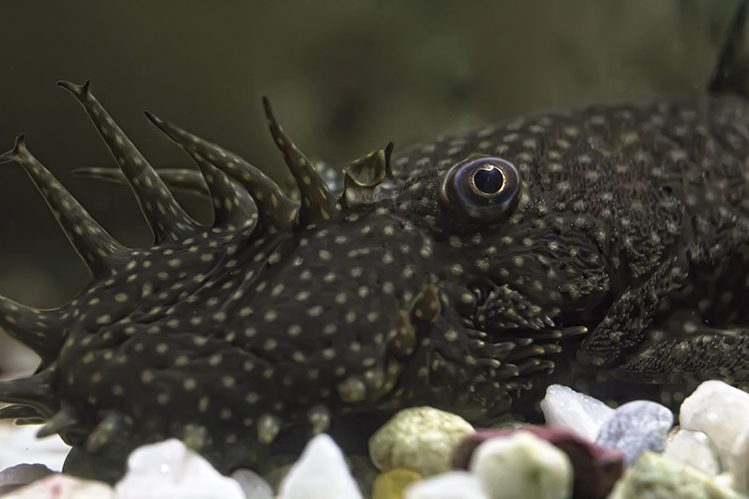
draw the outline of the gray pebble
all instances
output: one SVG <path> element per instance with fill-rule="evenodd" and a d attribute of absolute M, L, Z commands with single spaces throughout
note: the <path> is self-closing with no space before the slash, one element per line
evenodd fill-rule
<path fill-rule="evenodd" d="M 633 401 L 620 406 L 606 423 L 601 428 L 595 443 L 599 445 L 618 450 L 624 454 L 625 461 L 628 466 L 635 462 L 642 453 L 648 450 L 655 452 L 663 452 L 667 439 L 667 435 L 673 424 L 674 416 L 668 408 L 660 404 L 649 401 Z"/>

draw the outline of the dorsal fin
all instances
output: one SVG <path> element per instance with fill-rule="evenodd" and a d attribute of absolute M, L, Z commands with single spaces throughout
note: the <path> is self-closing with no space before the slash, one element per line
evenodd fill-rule
<path fill-rule="evenodd" d="M 338 209 L 336 200 L 329 190 L 324 179 L 319 174 L 311 162 L 288 137 L 279 124 L 275 117 L 268 99 L 264 97 L 262 101 L 272 136 L 287 166 L 295 178 L 300 194 L 301 202 L 298 218 L 299 224 L 303 226 L 330 219 Z"/>
<path fill-rule="evenodd" d="M 213 143 L 207 141 L 171 123 L 163 120 L 146 111 L 147 118 L 162 131 L 179 145 L 197 162 L 206 161 L 236 181 L 242 184 L 252 197 L 259 213 L 259 217 L 263 230 L 272 232 L 278 230 L 283 230 L 293 227 L 296 216 L 297 206 L 272 179 L 255 167 L 237 155 Z"/>

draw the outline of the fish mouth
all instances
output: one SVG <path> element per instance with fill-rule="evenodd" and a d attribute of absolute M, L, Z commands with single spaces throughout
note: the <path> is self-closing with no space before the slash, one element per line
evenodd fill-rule
<path fill-rule="evenodd" d="M 554 358 L 564 351 L 564 343 L 584 335 L 589 331 L 586 326 L 550 327 L 541 328 L 535 327 L 531 328 L 525 327 L 506 328 L 490 330 L 487 334 L 495 351 L 501 351 L 501 361 L 507 365 L 513 365 L 517 367 L 516 376 L 526 376 L 541 371 L 553 372 L 556 365 Z"/>
<path fill-rule="evenodd" d="M 574 345 L 580 342 L 588 331 L 588 326 L 550 306 L 542 307 L 534 305 L 531 300 L 509 290 L 494 293 L 477 291 L 474 287 L 469 294 L 461 290 L 457 310 L 462 327 L 439 331 L 440 342 L 432 342 L 428 356 L 430 379 L 434 396 L 444 400 L 452 409 L 458 408 L 463 415 L 477 421 L 501 415 L 516 409 L 532 389 L 548 385 L 556 371 L 567 372 L 558 366 L 566 365 L 576 349 Z"/>
<path fill-rule="evenodd" d="M 476 305 L 472 313 L 473 326 L 478 330 L 484 332 L 489 338 L 502 344 L 510 343 L 517 346 L 511 350 L 513 358 L 525 358 L 557 353 L 566 340 L 584 335 L 588 332 L 588 327 L 570 317 L 566 317 L 557 306 L 540 305 L 534 300 L 505 285 L 493 287 L 487 292 L 477 295 Z M 522 356 L 517 353 L 518 349 L 528 353 Z"/>
<path fill-rule="evenodd" d="M 550 374 L 554 372 L 561 354 L 571 354 L 570 344 L 581 342 L 588 332 L 588 326 L 579 323 L 571 317 L 566 317 L 557 307 L 541 307 L 522 295 L 506 287 L 500 286 L 477 297 L 477 303 L 471 314 L 470 325 L 478 339 L 468 343 L 475 345 L 476 355 L 493 369 L 502 369 L 510 383 L 526 380 L 532 375 L 539 373 Z"/>
<path fill-rule="evenodd" d="M 566 358 L 574 349 L 565 347 L 567 343 L 576 341 L 588 331 L 587 326 L 566 326 L 550 325 L 546 322 L 542 325 L 520 326 L 482 329 L 466 327 L 461 331 L 462 338 L 435 346 L 429 354 L 430 370 L 430 381 L 433 396 L 452 410 L 473 421 L 485 421 L 521 408 L 522 402 L 533 390 L 549 384 L 559 365 L 566 365 Z"/>

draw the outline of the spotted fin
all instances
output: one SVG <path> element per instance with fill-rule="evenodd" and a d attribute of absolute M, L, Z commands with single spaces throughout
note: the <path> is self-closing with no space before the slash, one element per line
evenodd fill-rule
<path fill-rule="evenodd" d="M 37 431 L 37 437 L 42 438 L 53 435 L 75 426 L 79 423 L 79 419 L 72 409 L 68 407 L 64 407 L 47 420 L 44 426 Z"/>
<path fill-rule="evenodd" d="M 112 411 L 107 414 L 88 437 L 86 443 L 86 449 L 88 452 L 95 453 L 111 441 L 122 432 L 125 426 L 125 417 L 118 412 Z"/>
<path fill-rule="evenodd" d="M 177 191 L 201 197 L 210 198 L 210 193 L 200 171 L 184 168 L 164 168 L 156 170 L 159 176 L 172 191 Z M 82 167 L 73 170 L 74 174 L 82 177 L 95 179 L 120 184 L 127 184 L 127 180 L 120 169 L 112 167 Z"/>
<path fill-rule="evenodd" d="M 127 255 L 127 250 L 98 224 L 80 204 L 60 183 L 51 172 L 38 161 L 26 147 L 24 136 L 19 134 L 12 150 L 0 155 L 0 161 L 15 161 L 22 166 L 37 188 L 50 208 L 55 218 L 76 250 L 94 275 L 98 276 L 111 272 L 114 258 Z"/>
<path fill-rule="evenodd" d="M 166 240 L 181 241 L 195 234 L 200 228 L 184 211 L 159 177 L 156 171 L 123 132 L 114 122 L 111 117 L 90 91 L 88 82 L 78 85 L 63 81 L 57 83 L 72 93 L 79 101 L 86 111 L 110 150 L 115 160 L 127 179 L 154 234 L 156 243 Z"/>
<path fill-rule="evenodd" d="M 250 195 L 246 190 L 238 188 L 233 180 L 206 160 L 199 160 L 198 164 L 205 180 L 210 190 L 214 213 L 214 227 L 230 230 L 238 228 L 251 228 L 258 222 L 258 211 L 255 203 Z"/>
<path fill-rule="evenodd" d="M 35 352 L 42 358 L 43 363 L 50 362 L 56 358 L 64 342 L 63 323 L 60 312 L 56 310 L 42 310 L 20 304 L 0 295 L 0 327 L 11 336 Z"/>
<path fill-rule="evenodd" d="M 23 405 L 13 404 L 0 408 L 0 419 L 17 419 L 30 418 L 43 419 L 43 415 L 38 411 L 32 407 L 25 406 Z"/>
<path fill-rule="evenodd" d="M 184 168 L 160 169 L 156 171 L 171 191 L 179 191 L 200 197 L 207 198 L 212 202 L 214 210 L 214 227 L 226 228 L 248 227 L 254 225 L 258 218 L 256 206 L 250 194 L 225 174 L 206 161 L 200 160 L 201 172 Z M 127 184 L 126 180 L 120 169 L 105 167 L 85 167 L 74 170 L 75 174 L 85 177 L 121 184 Z M 211 195 L 211 189 L 217 191 Z"/>
<path fill-rule="evenodd" d="M 272 136 L 282 154 L 284 160 L 296 180 L 301 199 L 301 205 L 298 218 L 300 225 L 307 225 L 330 219 L 338 209 L 336 200 L 329 190 L 324 179 L 320 176 L 312 163 L 297 147 L 288 137 L 278 123 L 273 113 L 270 103 L 267 98 L 263 98 L 263 105 Z"/>
<path fill-rule="evenodd" d="M 58 405 L 51 387 L 51 383 L 53 376 L 53 370 L 49 368 L 29 377 L 0 381 L 0 400 L 5 402 L 27 406 L 31 407 L 44 416 L 48 416 L 54 413 Z"/>
<path fill-rule="evenodd" d="M 147 118 L 169 137 L 184 149 L 199 165 L 208 163 L 243 185 L 254 200 L 261 224 L 271 231 L 287 229 L 293 226 L 296 216 L 296 203 L 286 196 L 278 185 L 269 177 L 252 165 L 235 154 L 217 145 L 204 140 L 146 111 Z"/>

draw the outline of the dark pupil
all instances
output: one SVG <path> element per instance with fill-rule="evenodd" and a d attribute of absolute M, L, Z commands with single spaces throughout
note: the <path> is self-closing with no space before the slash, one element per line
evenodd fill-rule
<path fill-rule="evenodd" d="M 473 180 L 477 189 L 486 194 L 495 194 L 501 189 L 504 179 L 502 173 L 496 167 L 492 167 L 489 169 L 480 169 L 475 172 Z"/>

